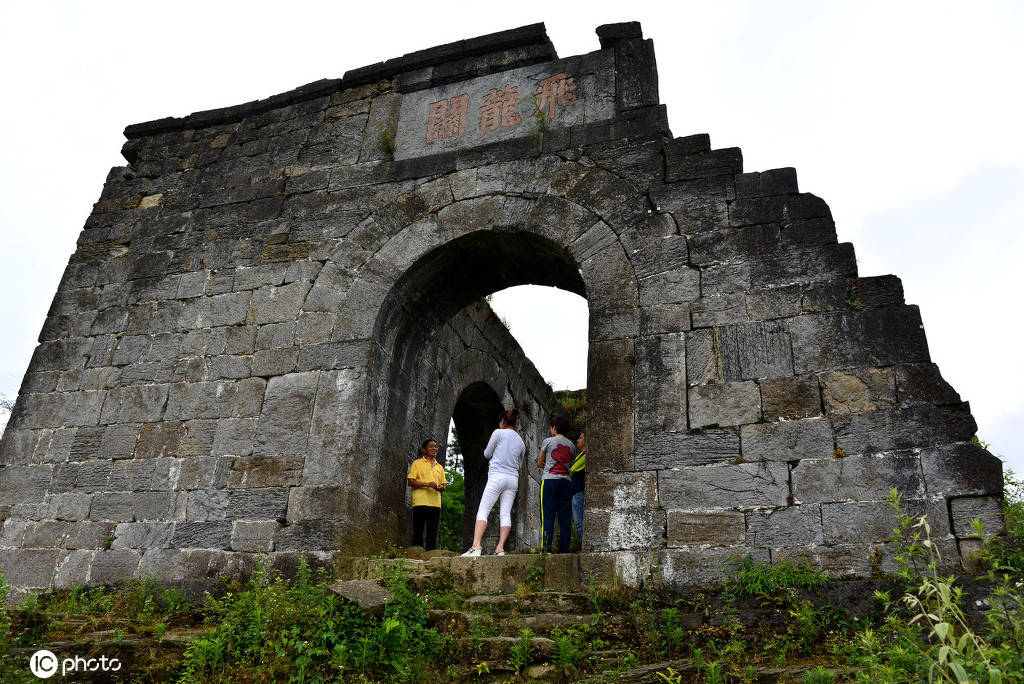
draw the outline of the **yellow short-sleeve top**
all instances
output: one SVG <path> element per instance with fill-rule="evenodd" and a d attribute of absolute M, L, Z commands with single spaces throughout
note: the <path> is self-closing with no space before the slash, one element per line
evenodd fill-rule
<path fill-rule="evenodd" d="M 444 485 L 446 481 L 443 467 L 435 461 L 431 464 L 426 458 L 420 458 L 412 462 L 407 478 Z M 412 491 L 412 506 L 424 506 L 441 507 L 441 492 L 433 489 L 414 487 Z"/>

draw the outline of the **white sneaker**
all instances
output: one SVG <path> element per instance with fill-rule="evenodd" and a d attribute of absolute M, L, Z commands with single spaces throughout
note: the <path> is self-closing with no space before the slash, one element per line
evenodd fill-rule
<path fill-rule="evenodd" d="M 495 552 L 494 555 L 497 556 L 504 556 L 505 554 L 505 552 L 503 551 L 501 552 Z"/>
<path fill-rule="evenodd" d="M 477 557 L 481 556 L 481 549 L 475 549 L 471 548 L 461 555 L 464 557 Z"/>

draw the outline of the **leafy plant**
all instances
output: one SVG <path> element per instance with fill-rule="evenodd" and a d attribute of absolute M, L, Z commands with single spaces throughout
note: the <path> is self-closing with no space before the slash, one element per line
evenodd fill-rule
<path fill-rule="evenodd" d="M 392 596 L 381 619 L 370 620 L 357 605 L 343 601 L 329 589 L 326 572 L 313 573 L 303 560 L 293 582 L 260 567 L 245 584 L 234 583 L 223 598 L 207 596 L 204 608 L 209 629 L 190 644 L 183 657 L 182 682 L 257 680 L 319 681 L 349 674 L 402 681 L 419 681 L 425 677 L 424 663 L 435 662 L 451 651 L 449 639 L 428 626 L 425 600 L 412 589 L 401 563 L 389 569 L 382 582 Z"/>
<path fill-rule="evenodd" d="M 545 567 L 544 563 L 547 553 L 542 551 L 532 557 L 526 568 L 526 587 L 531 591 L 541 591 L 544 585 Z"/>
<path fill-rule="evenodd" d="M 722 665 L 717 661 L 712 661 L 705 666 L 703 680 L 707 684 L 725 684 L 725 677 Z"/>
<path fill-rule="evenodd" d="M 1002 511 L 1005 527 L 1005 535 L 984 538 L 980 529 L 975 529 L 975 536 L 985 539 L 984 558 L 980 559 L 990 564 L 997 572 L 1010 578 L 1024 579 L 1024 481 L 1018 480 L 1013 470 L 1007 468 L 1004 472 Z"/>
<path fill-rule="evenodd" d="M 557 632 L 552 635 L 553 646 L 552 653 L 552 662 L 558 670 L 559 678 L 568 681 L 571 674 L 578 669 L 581 659 L 581 654 L 572 635 L 564 632 Z"/>
<path fill-rule="evenodd" d="M 25 660 L 21 657 L 10 655 L 9 650 L 14 641 L 12 630 L 12 622 L 6 608 L 10 590 L 5 581 L 4 575 L 0 572 L 0 683 L 4 684 L 39 681 L 36 677 L 30 676 L 28 671 L 25 667 Z"/>
<path fill-rule="evenodd" d="M 374 121 L 374 125 L 378 132 L 378 137 L 381 148 L 389 155 L 393 155 L 395 150 L 395 142 L 394 135 L 386 129 L 378 122 Z"/>
<path fill-rule="evenodd" d="M 681 684 L 682 680 L 682 675 L 669 666 L 665 672 L 658 671 L 654 674 L 665 684 Z"/>
<path fill-rule="evenodd" d="M 859 310 L 863 308 L 863 306 L 860 300 L 856 285 L 856 281 L 853 281 L 848 290 L 848 294 L 846 302 L 848 307 L 853 310 Z"/>
<path fill-rule="evenodd" d="M 665 655 L 674 655 L 680 653 L 685 643 L 686 632 L 680 624 L 679 610 L 675 608 L 667 608 L 662 611 L 658 625 L 658 632 L 662 650 Z"/>
<path fill-rule="evenodd" d="M 898 601 L 891 601 L 885 592 L 875 594 L 886 604 L 887 617 L 880 636 L 870 629 L 865 629 L 859 636 L 859 664 L 868 667 L 877 681 L 904 681 L 925 676 L 929 682 L 986 682 L 1021 681 L 1019 647 L 1015 654 L 1011 645 L 999 644 L 996 631 L 986 639 L 971 628 L 962 608 L 962 590 L 951 577 L 941 576 L 938 572 L 940 558 L 938 550 L 932 541 L 927 517 L 907 515 L 903 510 L 899 493 L 893 488 L 888 498 L 897 518 L 897 526 L 891 538 L 896 544 L 899 576 L 907 582 L 907 590 Z M 1005 663 L 1013 663 L 1016 657 L 1016 667 L 1007 670 Z"/>
<path fill-rule="evenodd" d="M 5 654 L 10 645 L 11 637 L 11 621 L 6 609 L 7 601 L 10 589 L 6 583 L 4 574 L 0 572 L 0 654 Z"/>
<path fill-rule="evenodd" d="M 895 557 L 898 568 L 897 574 L 906 581 L 912 582 L 919 578 L 928 564 L 929 550 L 932 545 L 930 539 L 924 539 L 930 530 L 927 520 L 907 513 L 903 510 L 901 493 L 892 487 L 889 492 L 888 504 L 895 514 L 897 526 L 885 540 L 895 544 L 897 549 Z"/>
<path fill-rule="evenodd" d="M 784 596 L 786 590 L 799 588 L 814 589 L 828 583 L 829 579 L 827 575 L 806 563 L 783 560 L 774 564 L 768 562 L 755 560 L 749 556 L 734 555 L 730 560 L 729 577 L 726 587 L 739 593 L 760 598 L 768 602 L 777 602 Z"/>
<path fill-rule="evenodd" d="M 142 625 L 154 624 L 164 617 L 186 611 L 191 607 L 190 602 L 180 590 L 165 586 L 151 577 L 135 577 L 114 589 L 101 587 L 86 588 L 75 586 L 66 591 L 47 594 L 40 598 L 40 608 L 51 613 L 99 616 L 116 615 Z"/>
<path fill-rule="evenodd" d="M 508 659 L 508 665 L 514 672 L 519 673 L 529 664 L 533 648 L 532 639 L 532 632 L 528 629 L 523 629 L 518 632 L 518 640 L 510 647 Z"/>
<path fill-rule="evenodd" d="M 584 574 L 583 581 L 584 587 L 587 593 L 587 597 L 595 613 L 599 620 L 603 609 L 604 600 L 603 589 L 603 584 L 597 580 L 596 576 L 592 571 L 588 571 Z"/>
<path fill-rule="evenodd" d="M 801 679 L 802 684 L 834 684 L 836 680 L 835 674 L 831 671 L 821 666 L 817 666 L 809 670 L 805 671 Z"/>
<path fill-rule="evenodd" d="M 620 669 L 625 670 L 630 670 L 636 668 L 639 664 L 639 659 L 635 652 L 629 650 L 622 658 L 620 665 Z"/>
<path fill-rule="evenodd" d="M 981 540 L 982 546 L 976 558 L 986 569 L 986 578 L 992 585 L 989 601 L 989 610 L 985 612 L 987 642 L 991 647 L 990 654 L 1007 680 L 1012 682 L 1015 674 L 1024 679 L 1024 564 L 1021 559 L 1024 554 L 1024 539 L 1021 535 L 1020 511 L 1023 505 L 1021 483 L 1015 480 L 1012 471 L 1006 471 L 1005 478 L 1003 509 L 1007 532 L 1004 536 L 986 536 L 982 521 L 974 518 L 971 522 L 975 537 Z"/>

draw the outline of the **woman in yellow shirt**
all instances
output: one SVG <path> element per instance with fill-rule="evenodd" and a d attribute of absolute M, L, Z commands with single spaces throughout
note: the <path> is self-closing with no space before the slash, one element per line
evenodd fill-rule
<path fill-rule="evenodd" d="M 428 551 L 436 549 L 441 503 L 441 492 L 446 488 L 446 480 L 443 467 L 435 460 L 439 449 L 438 443 L 433 439 L 426 439 L 421 447 L 422 458 L 417 459 L 411 464 L 406 480 L 412 489 L 413 526 L 412 546 L 422 546 Z"/>

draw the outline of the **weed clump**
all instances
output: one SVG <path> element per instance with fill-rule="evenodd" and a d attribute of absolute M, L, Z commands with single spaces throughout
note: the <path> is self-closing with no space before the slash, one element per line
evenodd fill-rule
<path fill-rule="evenodd" d="M 333 680 L 353 674 L 398 681 L 421 681 L 425 676 L 427 664 L 451 650 L 442 643 L 447 638 L 428 626 L 425 600 L 413 591 L 401 565 L 391 572 L 382 583 L 392 596 L 379 620 L 368 617 L 359 606 L 345 601 L 329 589 L 326 572 L 313 573 L 303 560 L 294 582 L 261 568 L 246 582 L 235 584 L 222 598 L 207 597 L 204 609 L 211 629 L 191 643 L 184 655 L 181 682 L 238 681 L 308 681 Z"/>
<path fill-rule="evenodd" d="M 727 588 L 739 594 L 761 598 L 768 602 L 774 602 L 787 595 L 788 590 L 799 589 L 811 590 L 823 586 L 830 581 L 827 575 L 806 563 L 783 560 L 773 564 L 768 562 L 758 561 L 748 556 L 734 556 L 730 562 L 730 579 L 727 583 Z"/>
<path fill-rule="evenodd" d="M 941 558 L 926 517 L 908 515 L 903 511 L 901 498 L 897 490 L 890 490 L 889 502 L 897 517 L 898 525 L 890 539 L 896 544 L 899 575 L 905 582 L 906 591 L 894 601 L 887 592 L 875 592 L 886 609 L 885 622 L 876 629 L 866 628 L 856 635 L 851 661 L 863 668 L 857 679 L 863 682 L 900 682 L 921 680 L 947 682 L 1024 682 L 1024 567 L 1017 565 L 1015 554 L 1001 554 L 1001 546 L 986 538 L 980 520 L 971 521 L 983 547 L 976 560 L 988 565 L 987 577 L 994 585 L 984 631 L 971 625 L 964 611 L 964 590 L 955 577 L 938 573 Z"/>

